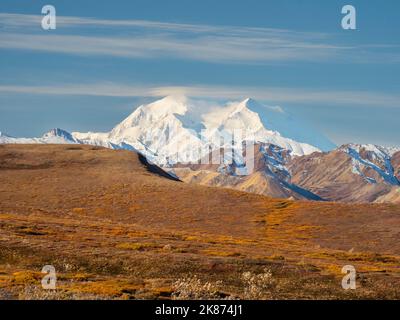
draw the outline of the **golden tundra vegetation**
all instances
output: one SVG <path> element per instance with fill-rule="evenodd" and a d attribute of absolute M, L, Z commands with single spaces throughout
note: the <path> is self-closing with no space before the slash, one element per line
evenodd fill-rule
<path fill-rule="evenodd" d="M 227 189 L 188 184 L 169 178 L 162 170 L 150 165 L 135 153 L 81 145 L 0 145 L 0 298 L 5 299 L 198 299 L 204 298 L 245 299 L 357 299 L 365 298 L 400 299 L 400 206 L 392 204 L 351 204 L 273 199 L 264 196 Z M 41 288 L 42 270 L 43 265 L 53 265 L 57 273 L 57 290 L 45 290 Z M 346 265 L 353 265 L 357 271 L 356 290 L 343 290 L 341 268 Z"/>

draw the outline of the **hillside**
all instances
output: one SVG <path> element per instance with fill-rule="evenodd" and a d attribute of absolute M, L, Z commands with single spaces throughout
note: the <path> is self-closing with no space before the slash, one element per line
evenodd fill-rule
<path fill-rule="evenodd" d="M 211 161 L 206 161 L 212 159 L 216 152 L 212 152 L 207 156 L 201 160 L 207 160 L 196 164 L 178 164 L 173 168 L 172 172 L 178 176 L 184 182 L 209 186 L 230 188 L 251 193 L 266 195 L 270 197 L 277 198 L 305 199 L 312 200 L 321 200 L 321 198 L 314 194 L 291 183 L 290 178 L 290 174 L 286 168 L 286 163 L 290 158 L 290 152 L 284 149 L 274 145 L 266 145 L 258 143 L 254 145 L 254 151 L 251 157 L 249 155 L 247 161 L 253 164 L 253 171 L 246 175 L 239 175 L 235 173 L 243 169 L 234 162 L 228 165 L 208 164 L 203 164 Z M 229 154 L 224 149 L 216 151 L 223 155 Z"/>
<path fill-rule="evenodd" d="M 254 157 L 249 159 L 254 165 L 254 170 L 248 175 L 235 174 L 243 168 L 234 162 L 228 165 L 221 165 L 201 164 L 208 162 L 202 159 L 201 163 L 191 164 L 178 164 L 174 166 L 173 172 L 182 180 L 189 183 L 230 188 L 277 198 L 283 198 L 317 200 L 367 203 L 378 202 L 399 203 L 400 182 L 399 178 L 400 162 L 400 153 L 386 148 L 372 145 L 344 145 L 329 152 L 315 152 L 309 155 L 294 156 L 287 150 L 271 144 L 264 144 L 256 143 L 254 150 Z M 207 157 L 212 159 L 212 153 Z"/>
<path fill-rule="evenodd" d="M 235 102 L 205 101 L 182 96 L 168 96 L 150 103 L 138 106 L 123 120 L 117 124 L 108 132 L 68 132 L 59 128 L 53 129 L 38 138 L 16 138 L 0 132 L 0 144 L 86 144 L 117 150 L 126 150 L 138 152 L 155 164 L 186 182 L 210 186 L 229 188 L 268 196 L 276 198 L 337 201 L 344 202 L 399 202 L 397 191 L 400 187 L 399 172 L 399 149 L 369 144 L 348 144 L 337 147 L 303 118 L 292 116 L 280 107 L 264 105 L 250 98 Z M 254 162 L 254 170 L 246 164 Z M 212 155 L 220 153 L 216 158 Z M 254 146 L 254 152 L 249 150 Z M 206 162 L 201 161 L 208 158 Z"/>
<path fill-rule="evenodd" d="M 392 204 L 347 204 L 282 200 L 228 189 L 199 186 L 177 181 L 156 166 L 151 166 L 134 152 L 81 145 L 0 145 L 0 297 L 5 298 L 144 298 L 170 298 L 179 294 L 179 285 L 194 277 L 218 287 L 218 298 L 228 297 L 249 298 L 242 276 L 245 271 L 260 275 L 266 268 L 272 272 L 272 280 L 259 298 L 307 299 L 316 298 L 400 298 L 400 245 L 398 241 L 400 230 L 400 207 Z M 46 264 L 55 265 L 58 279 L 56 292 L 45 293 L 40 289 L 41 269 Z M 347 264 L 355 265 L 358 275 L 358 290 L 348 292 L 341 289 L 341 267 Z M 202 297 L 209 297 L 207 292 L 202 292 Z"/>
<path fill-rule="evenodd" d="M 349 202 L 399 202 L 392 194 L 396 195 L 400 187 L 400 183 L 398 179 L 399 163 L 399 152 L 395 153 L 392 157 L 387 150 L 375 146 L 365 145 L 344 145 L 337 149 L 327 153 L 315 153 L 301 157 L 296 157 L 290 160 L 288 164 L 288 169 L 291 174 L 291 181 L 296 184 L 314 193 L 327 200 Z"/>

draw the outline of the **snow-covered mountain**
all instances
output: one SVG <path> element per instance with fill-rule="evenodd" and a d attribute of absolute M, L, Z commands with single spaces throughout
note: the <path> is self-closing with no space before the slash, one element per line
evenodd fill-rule
<path fill-rule="evenodd" d="M 126 149 L 139 151 L 151 161 L 162 166 L 178 163 L 196 162 L 210 152 L 210 148 L 215 149 L 231 144 L 232 135 L 240 131 L 241 136 L 235 136 L 237 145 L 241 145 L 242 141 L 248 141 L 274 144 L 289 151 L 294 155 L 305 155 L 316 151 L 333 149 L 334 145 L 320 133 L 298 119 L 294 119 L 280 108 L 264 106 L 251 99 L 229 103 L 225 105 L 192 99 L 185 97 L 169 96 L 149 104 L 139 106 L 125 119 L 110 131 L 105 133 L 91 132 L 84 133 L 78 132 L 69 133 L 61 129 L 53 129 L 39 138 L 14 138 L 4 135 L 0 137 L 0 143 L 80 143 L 98 145 L 114 149 Z M 221 136 L 225 138 L 224 145 L 220 145 Z M 239 162 L 244 159 L 234 159 Z"/>
<path fill-rule="evenodd" d="M 49 131 L 39 138 L 16 138 L 0 132 L 0 143 L 21 144 L 36 144 L 34 143 L 43 144 L 62 144 L 81 143 L 73 138 L 71 134 L 64 130 L 56 128 Z"/>
<path fill-rule="evenodd" d="M 291 175 L 291 182 L 312 192 L 325 199 L 329 200 L 351 202 L 378 202 L 385 201 L 385 195 L 390 194 L 394 195 L 386 199 L 396 199 L 400 200 L 400 197 L 394 197 L 400 191 L 400 150 L 393 148 L 389 148 L 368 144 L 346 144 L 336 149 L 326 153 L 316 153 L 305 156 L 292 158 L 286 165 Z"/>
<path fill-rule="evenodd" d="M 237 189 L 243 191 L 271 196 L 271 197 L 316 200 L 322 200 L 322 198 L 311 192 L 296 185 L 291 182 L 291 175 L 286 166 L 291 160 L 291 152 L 274 144 L 264 143 L 256 143 L 254 147 L 254 153 L 252 156 L 252 161 L 254 165 L 254 170 L 245 175 L 240 175 L 236 174 L 238 170 L 243 171 L 242 166 L 237 164 L 235 161 L 227 165 L 207 164 L 202 163 L 192 164 L 177 164 L 173 169 L 173 173 L 183 181 L 187 183 L 191 183 Z"/>
<path fill-rule="evenodd" d="M 353 173 L 358 174 L 370 183 L 376 183 L 377 179 L 376 176 L 391 185 L 400 185 L 399 181 L 395 175 L 395 172 L 391 162 L 391 158 L 396 152 L 400 151 L 400 149 L 392 148 L 387 148 L 380 146 L 369 144 L 346 144 L 337 149 L 347 154 L 352 158 L 352 169 Z"/>
<path fill-rule="evenodd" d="M 57 128 L 53 129 L 52 129 L 43 135 L 41 139 L 47 141 L 47 143 L 63 143 L 66 141 L 72 143 L 77 143 L 77 142 L 70 133 L 64 130 Z"/>
<path fill-rule="evenodd" d="M 237 128 L 242 129 L 246 129 L 252 133 L 255 137 L 256 142 L 271 143 L 291 151 L 293 155 L 300 155 L 309 154 L 316 151 L 327 151 L 332 149 L 336 146 L 322 134 L 314 129 L 302 120 L 293 118 L 280 107 L 275 107 L 265 106 L 252 99 L 248 98 L 240 102 L 229 103 L 226 107 L 218 109 L 205 115 L 206 122 L 210 128 L 222 130 L 231 130 Z"/>
<path fill-rule="evenodd" d="M 142 153 L 152 161 L 160 165 L 194 162 L 199 160 L 210 152 L 210 147 L 214 149 L 222 146 L 210 143 L 220 139 L 221 132 L 242 132 L 239 142 L 250 141 L 266 143 L 271 143 L 290 151 L 294 155 L 303 155 L 322 150 L 329 150 L 335 146 L 325 137 L 297 119 L 293 119 L 280 108 L 264 106 L 251 99 L 246 99 L 240 102 L 229 103 L 223 106 L 213 103 L 190 99 L 186 97 L 177 97 L 169 96 L 149 104 L 139 106 L 124 120 L 107 133 L 89 133 L 72 132 L 73 138 L 82 142 L 109 147 L 115 146 L 119 148 L 128 146 Z M 225 143 L 230 143 L 228 138 Z"/>
<path fill-rule="evenodd" d="M 0 131 L 0 143 L 8 143 L 14 139 L 14 138 L 10 136 L 5 133 Z"/>
<path fill-rule="evenodd" d="M 279 107 L 265 106 L 251 99 L 223 104 L 213 102 L 196 100 L 185 97 L 169 96 L 148 104 L 140 105 L 126 118 L 109 132 L 76 132 L 70 133 L 61 129 L 52 129 L 39 138 L 15 138 L 0 132 L 0 143 L 33 143 L 88 144 L 102 146 L 113 149 L 125 149 L 139 152 L 152 162 L 171 171 L 185 169 L 191 171 L 181 171 L 180 176 L 184 181 L 227 187 L 279 197 L 292 197 L 298 199 L 320 199 L 340 201 L 385 201 L 393 199 L 400 199 L 397 194 L 400 186 L 400 149 L 368 145 L 347 144 L 338 148 L 323 135 L 301 120 L 291 116 Z M 248 155 L 244 147 L 250 140 L 256 147 L 253 155 Z M 245 158 L 253 158 L 254 170 L 248 171 L 245 165 Z M 220 163 L 203 162 L 202 159 L 213 159 L 215 154 L 222 155 Z"/>

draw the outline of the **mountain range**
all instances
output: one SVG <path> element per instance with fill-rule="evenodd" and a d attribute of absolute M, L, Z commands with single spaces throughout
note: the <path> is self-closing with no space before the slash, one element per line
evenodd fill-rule
<path fill-rule="evenodd" d="M 304 120 L 293 117 L 280 107 L 265 106 L 252 99 L 228 103 L 224 105 L 214 102 L 197 100 L 184 97 L 169 96 L 151 103 L 139 106 L 126 118 L 109 132 L 70 132 L 60 129 L 53 129 L 39 138 L 15 138 L 0 132 L 0 143 L 88 144 L 102 146 L 113 149 L 125 149 L 139 152 L 151 162 L 163 168 L 185 182 L 230 188 L 282 198 L 352 202 L 400 202 L 400 149 L 372 145 L 348 144 L 338 147 Z M 254 154 L 250 155 L 255 168 L 249 173 L 244 165 L 246 155 L 241 146 L 250 142 L 254 144 Z M 221 132 L 241 132 L 234 146 L 229 135 L 219 144 Z M 221 157 L 222 163 L 210 163 L 203 159 L 213 159 L 216 153 Z"/>

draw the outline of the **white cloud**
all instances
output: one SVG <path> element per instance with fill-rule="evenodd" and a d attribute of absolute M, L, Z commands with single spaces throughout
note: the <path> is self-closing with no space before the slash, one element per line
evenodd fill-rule
<path fill-rule="evenodd" d="M 170 95 L 184 95 L 201 98 L 226 99 L 242 99 L 249 97 L 270 103 L 284 103 L 317 105 L 321 107 L 334 105 L 343 106 L 364 106 L 379 107 L 383 106 L 388 107 L 400 107 L 400 95 L 382 93 L 367 91 L 353 91 L 321 90 L 275 87 L 249 87 L 215 86 L 202 85 L 194 86 L 151 86 L 131 84 L 115 83 L 94 83 L 90 84 L 68 84 L 64 85 L 40 86 L 0 85 L 0 93 L 5 94 L 28 94 L 51 95 L 75 95 L 98 96 L 123 97 L 158 97 Z"/>
<path fill-rule="evenodd" d="M 280 61 L 311 61 L 331 59 L 345 54 L 351 47 L 337 45 L 330 43 L 328 35 L 320 33 L 308 32 L 299 32 L 281 29 L 182 24 L 140 20 L 110 20 L 75 17 L 57 17 L 57 32 L 43 32 L 40 27 L 41 16 L 0 13 L 0 48 L 42 51 L 81 55 L 106 55 L 131 58 L 169 57 L 211 62 L 260 63 L 266 63 Z"/>
<path fill-rule="evenodd" d="M 113 20 L 84 17 L 79 17 L 63 16 L 57 15 L 57 21 L 58 25 L 63 28 L 71 28 L 84 26 L 105 27 L 122 27 L 126 28 L 133 27 L 152 29 L 156 29 L 166 31 L 175 31 L 195 33 L 217 33 L 228 32 L 232 34 L 261 34 L 265 35 L 270 34 L 285 34 L 295 36 L 300 36 L 318 38 L 325 38 L 326 34 L 318 32 L 301 32 L 275 28 L 223 26 L 219 25 L 190 24 L 163 22 L 144 20 Z M 0 13 L 0 24 L 4 27 L 12 28 L 29 27 L 40 27 L 42 16 L 38 15 L 17 14 L 7 13 Z"/>

